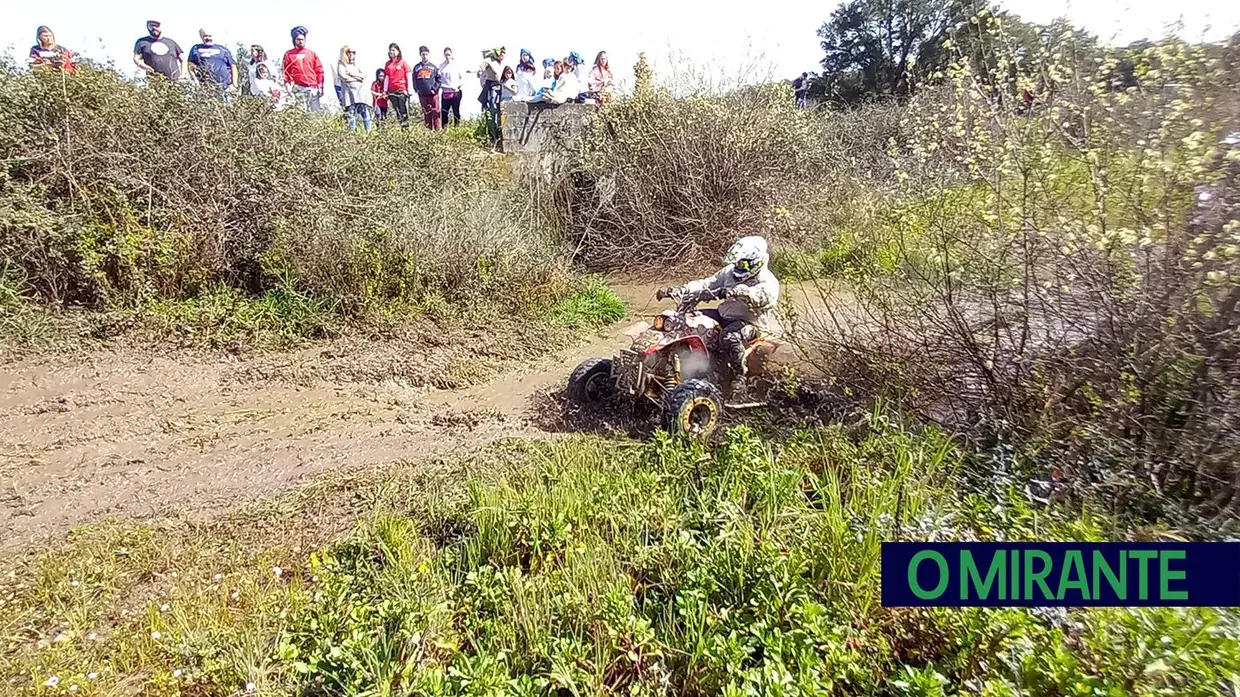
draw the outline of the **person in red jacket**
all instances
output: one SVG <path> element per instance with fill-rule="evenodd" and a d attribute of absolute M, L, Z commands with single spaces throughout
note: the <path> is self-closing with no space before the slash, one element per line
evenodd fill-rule
<path fill-rule="evenodd" d="M 395 114 L 402 128 L 409 127 L 408 106 L 412 84 L 412 69 L 404 59 L 402 52 L 398 44 L 392 42 L 389 46 L 389 59 L 384 68 L 384 90 L 390 107 Z"/>
<path fill-rule="evenodd" d="M 305 46 L 307 31 L 304 27 L 299 26 L 290 31 L 294 46 L 283 55 L 283 79 L 299 103 L 303 101 L 302 94 L 307 110 L 316 112 L 321 110 L 320 98 L 322 97 L 325 83 L 325 73 L 319 57 Z"/>

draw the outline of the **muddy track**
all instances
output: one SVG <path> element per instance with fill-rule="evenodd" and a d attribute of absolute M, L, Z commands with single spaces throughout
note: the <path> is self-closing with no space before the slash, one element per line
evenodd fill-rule
<path fill-rule="evenodd" d="M 138 348 L 92 352 L 84 356 L 25 359 L 0 370 L 0 550 L 109 515 L 146 515 L 172 506 L 190 514 L 232 507 L 287 488 L 326 471 L 441 455 L 511 436 L 549 437 L 555 434 L 533 424 L 529 411 L 533 396 L 558 386 L 581 358 L 607 354 L 625 342 L 623 330 L 653 307 L 653 286 L 631 285 L 616 288 L 630 305 L 630 317 L 575 345 L 514 368 L 480 385 L 455 391 L 411 386 L 404 379 L 358 380 L 356 371 L 323 369 L 333 349 L 319 346 L 280 361 L 220 355 L 154 355 Z M 352 355 L 355 365 L 367 356 Z"/>
<path fill-rule="evenodd" d="M 554 438 L 557 430 L 540 410 L 546 408 L 546 394 L 562 387 L 570 370 L 586 357 L 608 355 L 628 342 L 624 331 L 662 306 L 654 300 L 654 284 L 617 285 L 616 290 L 630 304 L 627 318 L 572 346 L 512 367 L 484 383 L 461 389 L 417 388 L 398 378 L 366 379 L 366 371 L 352 368 L 367 362 L 366 350 L 390 360 L 398 349 L 380 344 L 362 350 L 319 345 L 292 356 L 241 358 L 223 355 L 157 355 L 135 348 L 68 357 L 25 360 L 5 366 L 0 373 L 0 551 L 109 515 L 147 515 L 171 507 L 191 515 L 227 509 L 292 487 L 319 473 L 467 451 L 505 437 Z"/>

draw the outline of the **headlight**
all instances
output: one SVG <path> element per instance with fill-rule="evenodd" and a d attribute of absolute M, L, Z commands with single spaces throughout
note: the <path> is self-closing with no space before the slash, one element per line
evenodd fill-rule
<path fill-rule="evenodd" d="M 662 315 L 657 315 L 653 321 L 653 328 L 660 331 L 664 330 L 665 317 Z"/>

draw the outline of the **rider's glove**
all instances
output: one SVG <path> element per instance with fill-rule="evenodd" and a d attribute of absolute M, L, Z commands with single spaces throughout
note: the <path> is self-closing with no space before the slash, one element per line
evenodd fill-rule
<path fill-rule="evenodd" d="M 666 287 L 668 288 L 659 289 L 656 293 L 656 298 L 660 300 L 665 299 L 679 299 L 681 293 L 680 288 L 674 287 Z"/>
<path fill-rule="evenodd" d="M 750 287 L 746 285 L 737 285 L 728 288 L 726 295 L 730 298 L 750 298 Z"/>

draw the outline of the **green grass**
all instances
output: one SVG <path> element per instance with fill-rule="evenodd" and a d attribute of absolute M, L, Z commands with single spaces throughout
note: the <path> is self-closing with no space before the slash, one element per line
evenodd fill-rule
<path fill-rule="evenodd" d="M 595 277 L 587 277 L 580 282 L 580 288 L 557 303 L 552 312 L 555 323 L 563 326 L 588 328 L 601 326 L 618 321 L 624 317 L 628 307 L 604 281 Z"/>
<path fill-rule="evenodd" d="M 879 546 L 884 539 L 1098 539 L 1120 537 L 1105 518 L 1031 506 L 1015 489 L 965 494 L 950 487 L 963 458 L 941 434 L 905 432 L 899 425 L 873 418 L 870 432 L 854 439 L 838 428 L 803 431 L 776 443 L 738 428 L 713 452 L 657 436 L 650 444 L 580 436 L 548 444 L 512 443 L 439 470 L 414 465 L 315 488 L 212 524 L 118 522 L 80 530 L 66 544 L 25 560 L 0 582 L 0 624 L 4 638 L 0 675 L 13 694 L 116 694 L 236 694 L 252 683 L 257 694 L 478 695 L 602 694 L 953 694 L 1036 695 L 1215 694 L 1240 671 L 1240 632 L 1234 612 L 1221 610 L 1077 610 L 1057 614 L 1015 610 L 898 610 L 879 606 Z"/>
<path fill-rule="evenodd" d="M 285 341 L 325 338 L 336 332 L 343 319 L 328 303 L 314 298 L 289 286 L 268 291 L 257 297 L 249 297 L 229 286 L 218 286 L 196 297 L 182 300 L 158 300 L 150 303 L 138 312 L 153 325 L 175 335 L 185 336 L 216 344 L 237 340 L 254 341 L 272 340 Z"/>

